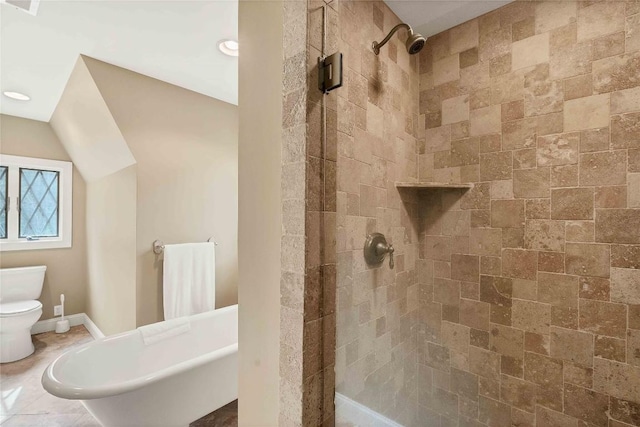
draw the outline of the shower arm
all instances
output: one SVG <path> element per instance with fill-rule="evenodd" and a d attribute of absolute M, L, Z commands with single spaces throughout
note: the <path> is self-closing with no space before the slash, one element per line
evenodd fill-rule
<path fill-rule="evenodd" d="M 378 55 L 380 51 L 380 48 L 384 46 L 391 38 L 400 28 L 404 28 L 407 30 L 409 38 L 413 34 L 413 30 L 408 24 L 404 23 L 400 23 L 394 27 L 384 39 L 379 43 L 374 41 L 372 47 L 375 54 Z"/>

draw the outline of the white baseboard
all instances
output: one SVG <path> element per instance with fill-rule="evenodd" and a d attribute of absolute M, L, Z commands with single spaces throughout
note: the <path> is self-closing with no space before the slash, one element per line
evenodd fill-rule
<path fill-rule="evenodd" d="M 85 314 L 85 318 L 84 325 L 93 338 L 97 340 L 98 339 L 103 338 L 106 336 L 104 334 L 97 326 L 89 317 L 89 316 Z"/>
<path fill-rule="evenodd" d="M 55 330 L 56 322 L 60 320 L 60 317 L 56 317 L 50 319 L 39 321 L 31 328 L 31 334 L 38 334 Z M 76 326 L 84 324 L 84 320 L 86 316 L 84 313 L 74 314 L 65 316 L 65 319 L 69 320 L 70 326 Z"/>
<path fill-rule="evenodd" d="M 337 392 L 335 395 L 336 419 L 336 423 L 341 422 L 346 422 L 358 426 L 385 427 L 402 427 L 400 424 L 384 416 L 361 404 Z"/>
<path fill-rule="evenodd" d="M 70 326 L 84 325 L 85 327 L 94 339 L 102 338 L 105 336 L 90 318 L 84 313 L 79 313 L 65 316 L 65 319 L 69 321 Z M 55 331 L 56 322 L 60 320 L 60 316 L 55 318 L 39 321 L 31 328 L 31 333 L 32 335 L 46 332 Z"/>

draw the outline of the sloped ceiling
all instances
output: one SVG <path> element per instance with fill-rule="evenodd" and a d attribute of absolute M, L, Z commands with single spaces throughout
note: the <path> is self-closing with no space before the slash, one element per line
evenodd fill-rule
<path fill-rule="evenodd" d="M 128 146 L 85 63 L 84 58 L 79 57 L 50 123 L 67 152 L 83 177 L 88 183 L 112 174 L 136 163 L 135 159 Z"/>
<path fill-rule="evenodd" d="M 0 5 L 0 89 L 23 92 L 31 97 L 30 102 L 19 102 L 0 96 L 0 113 L 49 122 L 79 55 L 83 54 L 233 104 L 237 104 L 237 58 L 224 55 L 216 48 L 220 39 L 237 39 L 237 0 L 163 1 L 159 0 L 131 1 L 88 1 L 41 1 L 37 16 L 33 16 L 4 3 Z"/>

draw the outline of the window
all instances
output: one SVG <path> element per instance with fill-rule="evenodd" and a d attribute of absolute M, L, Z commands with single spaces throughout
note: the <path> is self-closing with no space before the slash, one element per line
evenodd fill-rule
<path fill-rule="evenodd" d="M 72 164 L 68 162 L 6 155 L 0 155 L 0 251 L 61 248 L 71 247 L 72 235 Z"/>

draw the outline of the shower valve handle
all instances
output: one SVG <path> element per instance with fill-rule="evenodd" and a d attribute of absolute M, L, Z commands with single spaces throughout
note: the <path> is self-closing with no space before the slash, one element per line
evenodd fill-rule
<path fill-rule="evenodd" d="M 388 245 L 389 263 L 390 269 L 394 269 L 395 264 L 394 259 L 394 252 L 395 250 L 391 244 Z"/>
<path fill-rule="evenodd" d="M 387 254 L 389 254 L 389 265 L 392 270 L 395 264 L 393 255 L 395 250 L 391 244 L 387 243 L 386 238 L 381 233 L 372 233 L 367 237 L 364 248 L 364 254 L 366 262 L 371 265 L 378 265 L 382 263 Z"/>
<path fill-rule="evenodd" d="M 395 249 L 393 248 L 392 244 L 388 244 L 381 242 L 377 244 L 376 249 L 376 253 L 381 256 L 384 256 L 385 254 L 389 254 L 389 265 L 392 270 L 394 267 L 394 253 Z"/>

